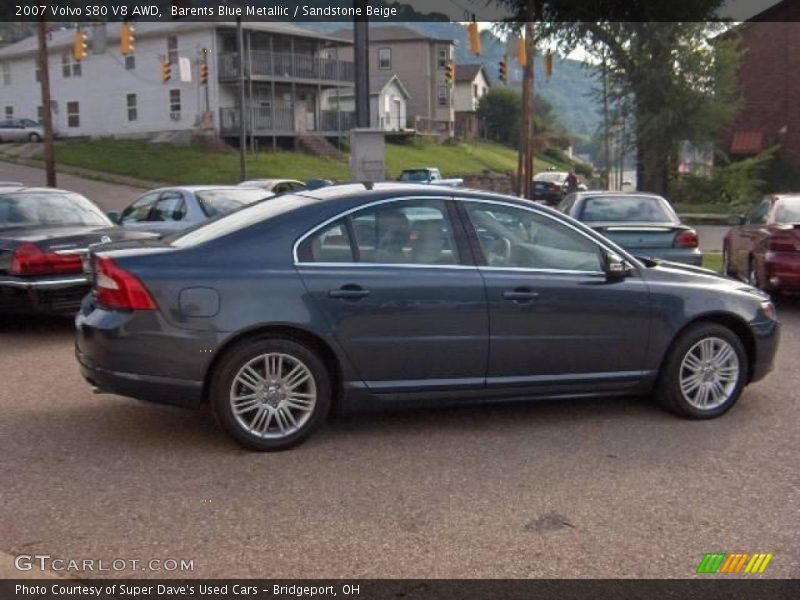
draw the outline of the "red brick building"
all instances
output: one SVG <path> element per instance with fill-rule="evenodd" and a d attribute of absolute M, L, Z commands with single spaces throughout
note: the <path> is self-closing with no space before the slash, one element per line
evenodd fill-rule
<path fill-rule="evenodd" d="M 796 0 L 783 0 L 742 24 L 737 30 L 743 52 L 739 76 L 744 105 L 731 125 L 721 135 L 722 148 L 731 155 L 741 157 L 755 154 L 775 144 L 781 144 L 781 158 L 800 169 L 800 3 Z"/>

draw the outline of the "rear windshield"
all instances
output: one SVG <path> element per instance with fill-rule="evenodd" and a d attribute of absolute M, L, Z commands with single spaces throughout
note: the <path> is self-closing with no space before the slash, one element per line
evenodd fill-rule
<path fill-rule="evenodd" d="M 102 226 L 112 226 L 111 222 L 98 207 L 81 195 L 63 192 L 17 192 L 19 193 L 0 194 L 0 228 L 33 227 Z"/>
<path fill-rule="evenodd" d="M 214 217 L 231 212 L 247 204 L 250 204 L 274 196 L 271 193 L 264 190 L 240 188 L 241 189 L 226 189 L 204 190 L 195 192 L 195 195 L 204 213 L 209 217 Z"/>
<path fill-rule="evenodd" d="M 584 200 L 580 220 L 586 222 L 635 222 L 658 223 L 678 223 L 677 217 L 664 199 L 650 196 L 605 196 L 589 197 Z"/>
<path fill-rule="evenodd" d="M 281 195 L 267 202 L 258 203 L 224 215 L 185 232 L 181 232 L 167 239 L 175 247 L 191 247 L 223 237 L 249 226 L 279 215 L 289 211 L 301 204 L 318 201 L 314 198 L 297 195 Z"/>
<path fill-rule="evenodd" d="M 554 182 L 558 182 L 562 180 L 565 180 L 568 174 L 563 172 L 546 172 L 535 175 L 534 180 L 537 181 Z"/>
<path fill-rule="evenodd" d="M 782 199 L 778 202 L 775 213 L 775 222 L 783 224 L 800 224 L 800 197 Z"/>
<path fill-rule="evenodd" d="M 412 182 L 427 181 L 430 175 L 430 171 L 423 169 L 417 169 L 413 170 L 406 170 L 401 173 L 399 180 L 406 182 Z"/>

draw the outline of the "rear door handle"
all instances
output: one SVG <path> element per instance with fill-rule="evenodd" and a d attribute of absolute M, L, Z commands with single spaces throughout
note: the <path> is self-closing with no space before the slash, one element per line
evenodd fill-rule
<path fill-rule="evenodd" d="M 539 297 L 539 293 L 531 290 L 528 288 L 516 288 L 513 290 L 508 290 L 503 293 L 503 299 L 519 302 L 524 302 L 533 300 Z"/>
<path fill-rule="evenodd" d="M 349 300 L 357 300 L 365 297 L 369 295 L 370 291 L 363 288 L 357 285 L 345 285 L 340 288 L 335 290 L 330 290 L 328 294 L 330 298 Z"/>

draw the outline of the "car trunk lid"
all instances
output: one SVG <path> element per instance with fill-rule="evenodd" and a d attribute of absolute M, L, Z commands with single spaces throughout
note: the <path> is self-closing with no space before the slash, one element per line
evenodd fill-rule
<path fill-rule="evenodd" d="M 657 249 L 672 248 L 679 233 L 690 230 L 690 228 L 684 225 L 668 223 L 628 223 L 624 224 L 614 223 L 588 223 L 594 230 L 627 249 Z"/>

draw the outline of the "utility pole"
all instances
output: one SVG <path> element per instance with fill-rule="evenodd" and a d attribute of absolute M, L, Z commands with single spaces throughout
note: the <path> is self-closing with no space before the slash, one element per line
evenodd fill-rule
<path fill-rule="evenodd" d="M 354 57 L 355 79 L 355 96 L 356 126 L 360 128 L 370 128 L 369 68 L 369 39 L 368 20 L 365 16 L 354 19 Z M 366 14 L 367 0 L 353 0 L 354 8 L 360 8 L 362 15 Z"/>
<path fill-rule="evenodd" d="M 237 44 L 239 75 L 239 103 L 240 137 L 239 144 L 240 166 L 240 181 L 246 180 L 246 135 L 245 104 L 245 80 L 244 53 L 243 30 L 241 16 L 236 16 Z"/>
<path fill-rule="evenodd" d="M 535 76 L 534 65 L 536 46 L 533 18 L 534 20 L 534 15 L 533 0 L 528 0 L 528 20 L 526 23 L 526 54 L 529 58 L 526 62 L 525 68 L 528 73 L 529 86 L 528 127 L 527 131 L 528 141 L 526 148 L 526 198 L 533 201 L 533 195 L 532 182 L 534 175 L 534 149 L 535 127 Z"/>
<path fill-rule="evenodd" d="M 45 21 L 42 17 L 38 23 L 38 65 L 40 78 L 44 143 L 44 153 L 47 187 L 56 187 L 55 157 L 54 153 L 50 85 L 48 65 L 47 36 L 47 26 Z"/>
<path fill-rule="evenodd" d="M 605 185 L 606 189 L 610 189 L 611 174 L 610 135 L 609 107 L 608 94 L 608 72 L 606 52 L 604 48 L 602 55 L 602 82 L 603 104 L 603 126 L 604 128 L 603 137 L 605 161 Z"/>
<path fill-rule="evenodd" d="M 533 29 L 534 7 L 534 0 L 527 0 L 526 9 L 525 40 L 525 62 L 523 69 L 521 120 L 519 139 L 518 172 L 518 188 L 520 196 L 532 200 L 531 188 L 533 155 L 532 139 L 533 119 L 533 101 L 532 97 L 533 87 L 533 64 L 535 47 Z"/>

